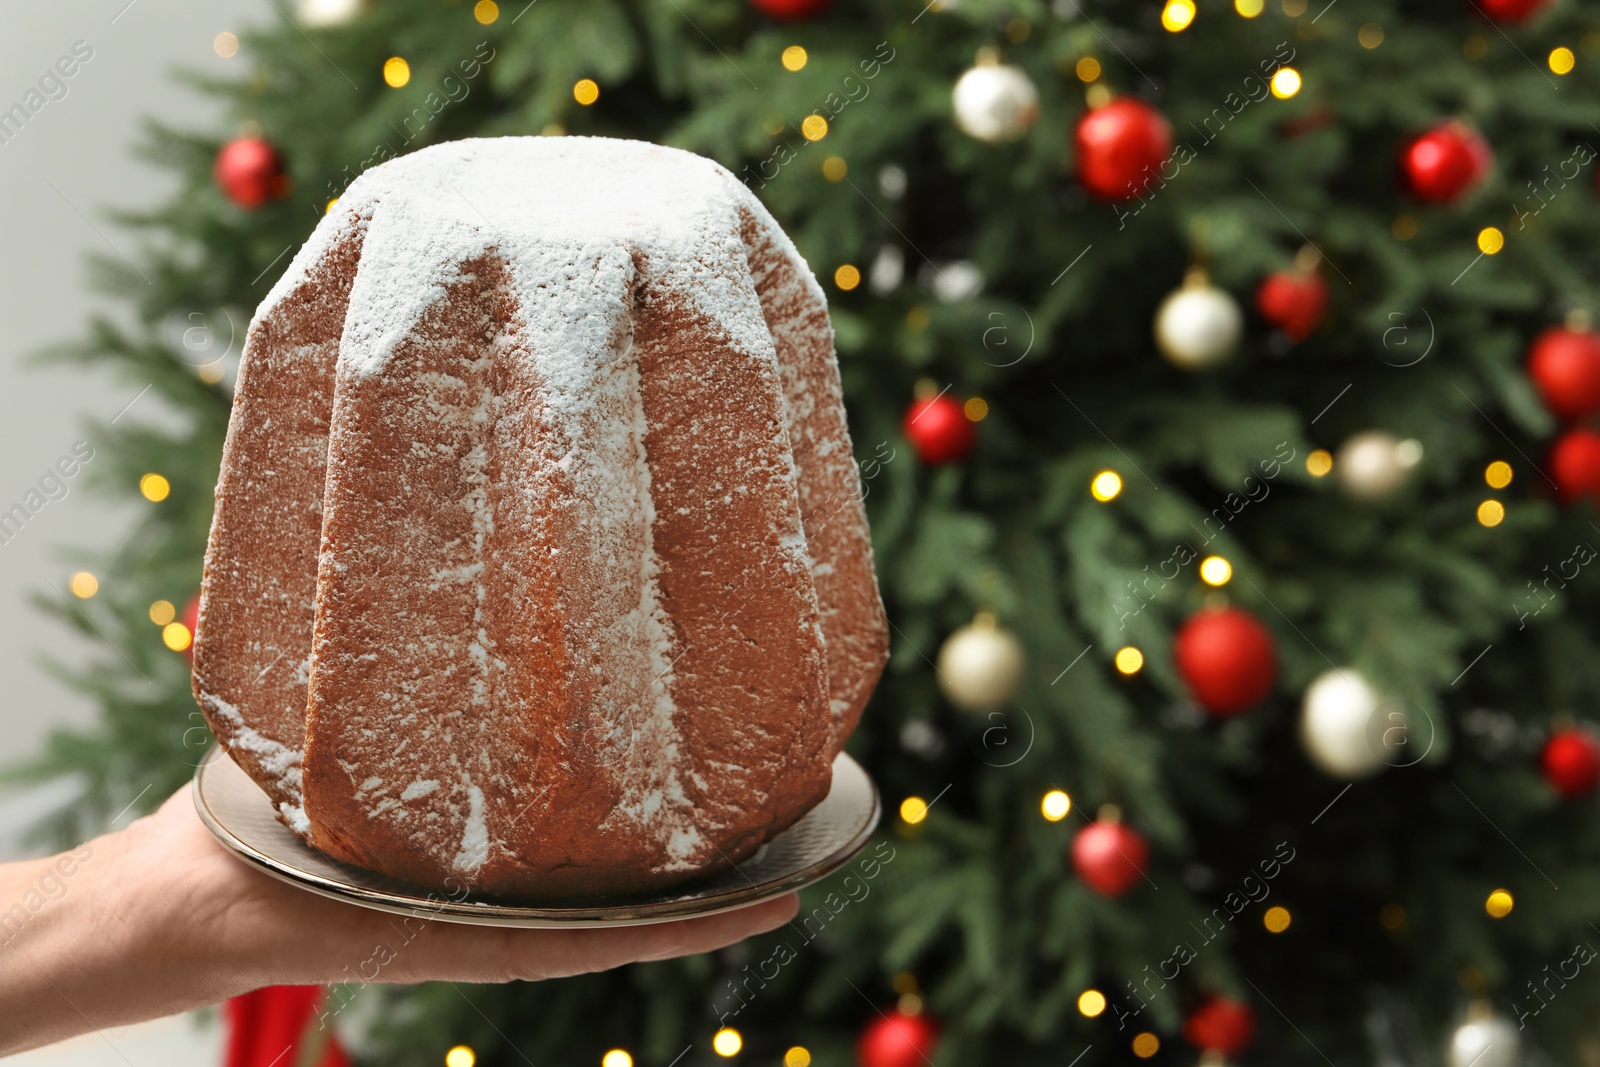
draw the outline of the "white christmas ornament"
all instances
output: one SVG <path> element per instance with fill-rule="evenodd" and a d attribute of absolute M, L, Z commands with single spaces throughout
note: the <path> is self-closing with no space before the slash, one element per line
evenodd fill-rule
<path fill-rule="evenodd" d="M 1453 1033 L 1447 1055 L 1449 1067 L 1517 1067 L 1521 1063 L 1519 1031 L 1507 1017 L 1495 1014 L 1485 1005 L 1475 1005 L 1471 1016 Z"/>
<path fill-rule="evenodd" d="M 360 13 L 363 5 L 362 0 L 295 0 L 295 18 L 303 25 L 311 27 L 330 27 L 344 24 Z"/>
<path fill-rule="evenodd" d="M 958 80 L 953 91 L 954 122 L 965 133 L 984 142 L 997 143 L 1014 140 L 1024 135 L 1039 117 L 1039 94 L 1028 75 L 1017 66 L 981 62 L 967 71 Z"/>
<path fill-rule="evenodd" d="M 1007 702 L 1014 695 L 1023 677 L 1025 660 L 1021 642 L 1009 631 L 1000 627 L 988 613 L 980 613 L 973 623 L 956 630 L 944 643 L 938 655 L 937 671 L 940 688 L 951 702 L 964 709 L 982 711 Z"/>
<path fill-rule="evenodd" d="M 1373 501 L 1388 496 L 1404 485 L 1411 471 L 1422 459 L 1423 451 L 1421 443 L 1413 439 L 1401 440 L 1386 431 L 1372 430 L 1353 435 L 1340 448 L 1335 458 L 1334 472 L 1342 488 L 1353 496 Z"/>
<path fill-rule="evenodd" d="M 1229 293 L 1211 285 L 1203 270 L 1191 270 L 1182 286 L 1168 295 L 1157 310 L 1154 325 L 1155 340 L 1162 353 L 1171 363 L 1185 370 L 1205 369 L 1221 362 L 1233 353 L 1242 336 L 1243 320 L 1237 303 Z"/>
<path fill-rule="evenodd" d="M 1336 779 L 1351 780 L 1369 775 L 1385 765 L 1399 762 L 1406 742 L 1406 718 L 1398 703 L 1386 700 L 1353 668 L 1334 669 L 1321 675 L 1307 688 L 1302 706 L 1301 741 L 1306 753 L 1321 770 Z"/>

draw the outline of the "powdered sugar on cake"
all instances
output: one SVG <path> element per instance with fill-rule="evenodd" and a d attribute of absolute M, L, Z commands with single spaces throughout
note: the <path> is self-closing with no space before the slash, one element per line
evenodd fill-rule
<path fill-rule="evenodd" d="M 229 471 L 308 470 L 315 458 L 296 431 L 281 367 L 320 367 L 327 471 L 318 498 L 299 498 L 247 524 L 220 489 L 206 585 L 246 633 L 249 607 L 229 594 L 275 535 L 317 561 L 312 644 L 290 651 L 309 704 L 304 753 L 257 732 L 251 694 L 233 684 L 195 682 L 212 723 L 283 799 L 283 818 L 333 856 L 427 884 L 455 878 L 496 893 L 618 892 L 666 883 L 748 854 L 825 794 L 831 761 L 882 668 L 886 637 L 822 295 L 791 243 L 750 193 L 718 165 L 680 151 L 601 138 L 512 138 L 439 145 L 372 170 L 352 184 L 267 297 L 247 345 L 238 410 L 277 413 L 229 428 Z M 327 290 L 338 299 L 337 347 L 296 339 L 329 334 L 306 294 Z M 305 514 L 321 514 L 321 544 L 307 547 Z"/>

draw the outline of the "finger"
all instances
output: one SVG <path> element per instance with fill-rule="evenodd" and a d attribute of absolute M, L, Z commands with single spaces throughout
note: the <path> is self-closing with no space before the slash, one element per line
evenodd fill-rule
<path fill-rule="evenodd" d="M 386 982 L 437 980 L 488 982 L 547 979 L 603 970 L 638 961 L 663 959 L 710 951 L 783 925 L 797 913 L 797 898 L 792 894 L 760 904 L 697 919 L 639 926 L 567 930 L 521 930 L 480 927 L 434 921 L 390 929 L 391 935 L 377 960 L 360 969 L 363 980 Z"/>
<path fill-rule="evenodd" d="M 632 962 L 665 959 L 711 951 L 782 926 L 793 918 L 798 908 L 798 897 L 793 894 L 744 908 L 689 920 L 640 926 L 577 931 L 550 931 L 556 937 L 512 945 L 510 963 L 514 978 L 545 978 L 602 970 Z"/>

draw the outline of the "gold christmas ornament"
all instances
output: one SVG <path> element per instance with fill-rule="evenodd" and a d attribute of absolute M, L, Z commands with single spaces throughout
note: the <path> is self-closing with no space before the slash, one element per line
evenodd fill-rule
<path fill-rule="evenodd" d="M 1005 703 L 1014 696 L 1025 671 L 1025 655 L 1021 644 L 1014 634 L 998 625 L 992 612 L 980 612 L 972 623 L 955 631 L 946 639 L 939 652 L 937 663 L 938 682 L 943 693 L 954 704 L 969 711 L 983 711 Z"/>
<path fill-rule="evenodd" d="M 1235 351 L 1242 335 L 1243 319 L 1238 304 L 1229 293 L 1212 285 L 1205 271 L 1196 267 L 1189 271 L 1182 286 L 1168 295 L 1157 310 L 1154 323 L 1156 345 L 1167 360 L 1182 370 L 1205 370 L 1224 361 Z"/>

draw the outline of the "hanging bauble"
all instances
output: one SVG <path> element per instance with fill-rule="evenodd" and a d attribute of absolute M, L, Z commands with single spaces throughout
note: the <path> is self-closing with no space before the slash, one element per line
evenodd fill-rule
<path fill-rule="evenodd" d="M 915 400 L 908 409 L 903 421 L 903 431 L 924 464 L 932 466 L 963 460 L 972 450 L 976 441 L 976 427 L 967 417 L 963 403 L 947 393 Z"/>
<path fill-rule="evenodd" d="M 1119 897 L 1131 889 L 1141 880 L 1149 855 L 1148 845 L 1142 836 L 1121 822 L 1114 809 L 1103 809 L 1098 819 L 1078 832 L 1071 845 L 1071 858 L 1073 866 L 1080 879 L 1101 895 L 1110 898 Z"/>
<path fill-rule="evenodd" d="M 1231 1059 L 1240 1055 L 1248 1049 L 1254 1040 L 1256 1029 L 1255 1014 L 1249 1004 L 1217 996 L 1206 998 L 1185 1020 L 1182 1031 L 1185 1039 L 1203 1052 L 1212 1051 Z"/>
<path fill-rule="evenodd" d="M 1162 114 L 1136 97 L 1121 96 L 1086 112 L 1078 121 L 1075 136 L 1078 178 L 1090 194 L 1104 201 L 1123 201 L 1138 197 L 1158 176 L 1159 168 L 1172 152 L 1171 126 Z"/>
<path fill-rule="evenodd" d="M 1386 431 L 1372 430 L 1351 435 L 1340 447 L 1335 457 L 1334 472 L 1342 488 L 1351 495 L 1365 500 L 1377 500 L 1390 496 L 1405 484 L 1412 470 L 1421 460 L 1423 452 L 1421 444 L 1413 439 L 1402 440 Z"/>
<path fill-rule="evenodd" d="M 194 654 L 193 636 L 197 633 L 200 610 L 200 595 L 197 591 L 187 602 L 181 616 L 181 622 L 187 632 L 187 643 L 182 647 L 187 657 L 192 661 Z"/>
<path fill-rule="evenodd" d="M 1447 1051 L 1448 1067 L 1517 1067 L 1521 1062 L 1519 1028 L 1506 1017 L 1496 1014 L 1483 1001 L 1473 1005 L 1467 1020 L 1456 1029 L 1451 1037 Z"/>
<path fill-rule="evenodd" d="M 937 1023 L 924 1013 L 908 1014 L 896 1008 L 875 1017 L 861 1033 L 856 1046 L 857 1067 L 925 1067 L 931 1061 L 938 1042 L 940 1029 Z"/>
<path fill-rule="evenodd" d="M 1266 697 L 1275 683 L 1277 666 L 1274 639 L 1255 616 L 1241 608 L 1204 609 L 1191 617 L 1177 633 L 1173 647 L 1176 666 L 1198 704 L 1214 717 L 1228 717 L 1249 709 Z"/>
<path fill-rule="evenodd" d="M 1600 741 L 1588 730 L 1568 727 L 1553 732 L 1542 750 L 1540 763 L 1543 776 L 1552 789 L 1563 798 L 1572 799 L 1590 793 L 1600 781 Z"/>
<path fill-rule="evenodd" d="M 1220 363 L 1233 353 L 1242 335 L 1242 318 L 1237 302 L 1226 291 L 1212 286 L 1206 273 L 1197 267 L 1187 273 L 1183 286 L 1169 294 L 1158 308 L 1154 322 L 1155 340 L 1162 354 L 1174 365 L 1186 370 L 1204 369 Z"/>
<path fill-rule="evenodd" d="M 1600 335 L 1589 329 L 1555 325 L 1540 333 L 1529 348 L 1527 370 L 1547 408 L 1560 419 L 1571 421 L 1589 417 L 1600 412 Z"/>
<path fill-rule="evenodd" d="M 1558 495 L 1563 503 L 1571 504 L 1585 498 L 1600 501 L 1600 433 L 1580 428 L 1567 431 L 1552 446 L 1546 466 L 1549 476 L 1556 486 Z"/>
<path fill-rule="evenodd" d="M 1327 671 L 1314 680 L 1304 695 L 1300 733 L 1302 746 L 1315 764 L 1331 777 L 1350 781 L 1370 774 L 1397 758 L 1405 741 L 1406 720 L 1402 710 L 1375 691 L 1361 673 L 1349 667 Z"/>
<path fill-rule="evenodd" d="M 1513 24 L 1526 21 L 1547 5 L 1548 0 L 1473 0 L 1473 6 L 1493 21 L 1503 24 Z"/>
<path fill-rule="evenodd" d="M 1431 203 L 1447 203 L 1455 201 L 1484 179 L 1493 166 L 1493 155 L 1487 143 L 1477 131 L 1458 121 L 1452 120 L 1439 125 L 1409 142 L 1402 151 L 1400 163 L 1402 177 L 1408 191 L 1417 198 Z"/>
<path fill-rule="evenodd" d="M 1025 657 L 1021 643 L 1014 634 L 999 625 L 991 612 L 980 612 L 972 623 L 953 632 L 941 646 L 937 660 L 937 677 L 940 688 L 951 702 L 966 710 L 983 711 L 1008 702 L 1015 694 L 1024 674 Z"/>
<path fill-rule="evenodd" d="M 811 18 L 821 14 L 832 6 L 833 0 L 750 0 L 751 6 L 769 18 L 778 21 L 797 21 Z"/>
<path fill-rule="evenodd" d="M 304 26 L 320 28 L 332 27 L 344 24 L 355 18 L 362 10 L 364 0 L 296 0 L 294 11 L 296 20 Z"/>
<path fill-rule="evenodd" d="M 970 136 L 987 143 L 1000 143 L 1021 138 L 1033 125 L 1039 116 L 1039 95 L 1033 82 L 1020 67 L 999 63 L 991 52 L 980 53 L 979 63 L 961 75 L 953 88 L 952 103 L 956 126 Z"/>
<path fill-rule="evenodd" d="M 1298 343 L 1311 334 L 1323 320 L 1328 300 L 1328 284 L 1316 271 L 1296 268 L 1273 273 L 1264 278 L 1256 290 L 1255 299 L 1257 310 L 1265 321 L 1283 331 L 1290 341 Z"/>
<path fill-rule="evenodd" d="M 256 137 L 240 137 L 226 143 L 216 157 L 213 171 L 215 180 L 226 196 L 241 207 L 256 208 L 281 193 L 284 182 L 282 161 L 276 149 L 266 141 Z"/>

